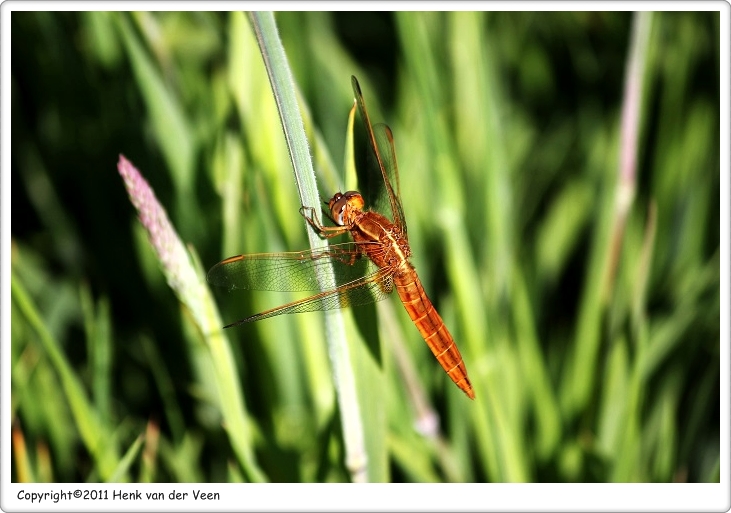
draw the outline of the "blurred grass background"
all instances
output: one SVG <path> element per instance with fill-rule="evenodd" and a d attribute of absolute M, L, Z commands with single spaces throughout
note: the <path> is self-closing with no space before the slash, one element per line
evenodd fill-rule
<path fill-rule="evenodd" d="M 373 481 L 719 482 L 719 13 L 653 13 L 648 22 L 633 199 L 617 239 L 621 114 L 633 19 L 632 13 L 279 13 L 275 16 L 301 96 L 322 198 L 350 186 L 343 174 L 347 114 L 352 104 L 351 73 L 359 77 L 373 122 L 387 122 L 394 131 L 414 265 L 461 350 L 478 398 L 469 402 L 444 374 L 395 297 L 377 305 L 379 338 L 358 331 L 349 311 L 344 316 L 354 332 L 351 357 L 375 379 L 358 381 L 368 453 L 368 476 Z M 167 285 L 115 167 L 121 152 L 145 175 L 181 237 L 195 249 L 205 269 L 231 254 L 305 249 L 307 241 L 280 121 L 248 18 L 243 13 L 12 13 L 12 396 L 14 481 L 350 481 L 320 313 L 285 316 L 226 332 L 232 342 L 257 470 L 240 462 L 226 432 L 201 337 Z M 288 301 L 285 294 L 216 294 L 225 323 Z"/>

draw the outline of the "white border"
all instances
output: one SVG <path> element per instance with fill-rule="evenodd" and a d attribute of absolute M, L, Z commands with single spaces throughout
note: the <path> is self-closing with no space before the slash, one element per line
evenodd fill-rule
<path fill-rule="evenodd" d="M 2 89 L 0 111 L 2 115 L 0 157 L 2 165 L 0 188 L 0 226 L 1 232 L 0 290 L 2 305 L 0 313 L 2 382 L 1 425 L 0 507 L 7 511 L 98 511 L 154 510 L 191 511 L 203 509 L 215 511 L 264 511 L 287 510 L 314 511 L 374 510 L 465 511 L 495 510 L 506 511 L 542 510 L 552 511 L 615 511 L 630 508 L 636 511 L 727 511 L 731 506 L 729 463 L 730 340 L 729 321 L 729 241 L 731 212 L 729 199 L 731 163 L 729 149 L 731 138 L 729 92 L 731 88 L 729 69 L 731 42 L 729 31 L 731 8 L 723 1 L 689 2 L 465 2 L 436 3 L 388 2 L 189 2 L 29 2 L 7 1 L 0 6 Z M 324 484 L 301 485 L 159 484 L 153 485 L 11 484 L 10 363 L 10 175 L 10 12 L 17 10 L 133 10 L 142 8 L 150 10 L 220 10 L 243 9 L 310 10 L 317 8 L 332 10 L 415 10 L 426 8 L 434 10 L 608 10 L 721 11 L 720 26 L 721 100 L 720 104 L 721 128 L 720 224 L 721 336 L 720 352 L 721 370 L 720 428 L 721 484 L 535 484 L 351 485 Z M 189 492 L 187 500 L 162 502 L 125 500 L 87 501 L 76 499 L 54 503 L 51 497 L 36 505 L 18 497 L 19 492 L 50 493 L 76 490 L 106 490 L 110 498 L 115 491 L 134 492 Z M 192 499 L 193 489 L 221 493 L 221 501 L 201 502 Z"/>
<path fill-rule="evenodd" d="M 720 498 L 729 485 L 713 484 L 357 484 L 168 484 L 90 485 L 86 484 L 22 485 L 14 484 L 4 491 L 4 506 L 11 506 L 12 511 L 190 511 L 278 511 L 287 510 L 320 512 L 363 511 L 546 511 L 569 512 L 600 511 L 687 511 L 724 511 Z M 27 493 L 62 492 L 73 493 L 74 490 L 107 490 L 109 499 L 95 501 L 78 499 L 62 500 L 56 503 L 48 499 L 34 506 L 16 498 L 20 490 Z M 167 497 L 171 492 L 188 494 L 183 500 L 154 501 L 145 499 L 145 493 L 161 492 Z M 192 491 L 221 494 L 218 501 L 193 500 Z M 143 499 L 112 500 L 114 491 L 132 494 L 139 490 Z"/>
<path fill-rule="evenodd" d="M 203 2 L 199 1 L 172 2 L 164 1 L 82 1 L 78 0 L 60 1 L 47 0 L 40 1 L 6 0 L 2 5 L 12 11 L 92 11 L 96 10 L 117 11 L 131 11 L 143 9 L 149 11 L 227 11 L 240 10 L 309 11 L 323 10 L 332 11 L 344 10 L 353 11 L 461 11 L 487 10 L 494 11 L 719 11 L 723 12 L 724 6 L 728 7 L 729 3 L 721 0 L 677 1 L 568 1 L 564 0 L 548 2 L 540 1 L 463 1 L 465 0 L 422 2 L 373 0 L 375 1 L 285 1 L 225 1 L 215 0 Z"/>

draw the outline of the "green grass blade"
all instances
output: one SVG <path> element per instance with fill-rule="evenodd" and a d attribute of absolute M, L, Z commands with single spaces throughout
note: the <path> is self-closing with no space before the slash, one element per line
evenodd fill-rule
<path fill-rule="evenodd" d="M 104 442 L 110 438 L 106 432 L 99 419 L 96 411 L 89 400 L 81 382 L 55 340 L 50 334 L 20 279 L 13 275 L 11 281 L 12 295 L 13 299 L 38 337 L 58 375 L 78 429 L 86 447 L 95 460 L 101 476 L 103 480 L 109 479 L 116 465 L 116 458 L 114 454 L 114 447 Z"/>
<path fill-rule="evenodd" d="M 262 53 L 279 111 L 302 205 L 317 206 L 321 204 L 318 193 L 307 141 L 295 93 L 295 88 L 272 13 L 251 13 L 251 19 Z M 326 332 L 334 378 L 342 420 L 346 451 L 346 464 L 354 482 L 366 481 L 368 474 L 368 460 L 364 438 L 364 431 L 350 352 L 341 315 L 339 311 L 329 311 L 325 313 Z M 309 226 L 308 235 L 312 249 L 324 247 L 328 244 Z"/>
<path fill-rule="evenodd" d="M 154 192 L 136 168 L 121 155 L 117 169 L 123 179 L 131 201 L 140 214 L 140 222 L 148 233 L 150 243 L 154 250 L 170 287 L 190 313 L 194 323 L 210 354 L 210 362 L 208 355 L 196 350 L 195 343 L 191 345 L 194 364 L 206 366 L 212 364 L 216 393 L 216 405 L 220 410 L 227 433 L 240 462 L 252 481 L 266 481 L 265 476 L 255 461 L 252 445 L 252 435 L 247 416 L 244 398 L 230 345 L 222 330 L 223 324 L 210 291 L 205 282 L 204 273 L 193 249 L 186 249 L 162 206 L 155 196 Z"/>
<path fill-rule="evenodd" d="M 139 435 L 121 458 L 116 468 L 112 474 L 108 482 L 114 483 L 126 481 L 125 476 L 129 475 L 131 467 L 139 455 L 143 445 L 144 439 L 143 435 Z"/>

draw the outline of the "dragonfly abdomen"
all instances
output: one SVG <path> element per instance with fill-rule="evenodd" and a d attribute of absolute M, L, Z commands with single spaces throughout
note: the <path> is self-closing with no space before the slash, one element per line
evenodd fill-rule
<path fill-rule="evenodd" d="M 415 272 L 412 268 L 410 273 L 394 276 L 394 284 L 403 304 L 409 315 L 439 363 L 455 384 L 464 391 L 467 396 L 474 400 L 475 394 L 471 384 L 461 355 L 452 337 L 440 316 L 427 296 L 419 279 Z"/>

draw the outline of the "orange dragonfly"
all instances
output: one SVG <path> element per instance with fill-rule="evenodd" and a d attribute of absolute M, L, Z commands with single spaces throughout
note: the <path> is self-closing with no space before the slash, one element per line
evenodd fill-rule
<path fill-rule="evenodd" d="M 356 78 L 352 76 L 352 84 L 356 100 L 365 128 L 370 155 L 378 180 L 384 186 L 371 187 L 366 191 L 374 209 L 365 209 L 365 200 L 358 191 L 337 192 L 328 202 L 329 217 L 336 226 L 324 226 L 318 219 L 313 207 L 302 207 L 299 212 L 322 237 L 329 238 L 350 232 L 353 242 L 333 244 L 324 249 L 279 253 L 240 255 L 228 258 L 212 267 L 207 274 L 208 283 L 231 290 L 240 289 L 282 291 L 322 291 L 312 296 L 280 306 L 229 324 L 226 328 L 285 314 L 327 310 L 367 304 L 384 299 L 395 289 L 409 315 L 434 355 L 451 379 L 472 400 L 475 396 L 461 354 L 440 316 L 427 296 L 418 275 L 409 260 L 411 254 L 399 191 L 398 173 L 392 132 L 386 124 L 371 125 L 361 90 Z M 324 285 L 318 279 L 318 270 L 321 265 L 331 265 L 335 272 Z M 389 218 L 380 212 L 390 212 Z"/>

